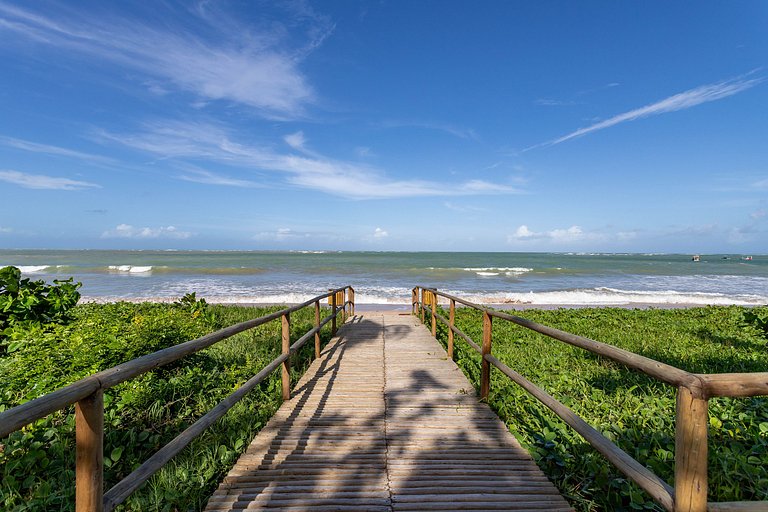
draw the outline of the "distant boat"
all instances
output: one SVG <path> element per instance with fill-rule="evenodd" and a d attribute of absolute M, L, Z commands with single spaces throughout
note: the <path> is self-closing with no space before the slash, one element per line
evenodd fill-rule
<path fill-rule="evenodd" d="M 752 256 L 748 256 L 741 258 L 745 261 L 752 261 Z"/>
<path fill-rule="evenodd" d="M 692 260 L 694 262 L 700 262 L 700 255 L 693 255 Z"/>

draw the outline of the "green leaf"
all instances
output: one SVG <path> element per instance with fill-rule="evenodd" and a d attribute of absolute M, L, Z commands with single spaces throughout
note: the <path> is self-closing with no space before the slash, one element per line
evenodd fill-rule
<path fill-rule="evenodd" d="M 121 446 L 122 447 L 117 447 L 113 449 L 110 455 L 110 459 L 111 458 L 113 462 L 117 462 L 120 458 L 123 452 L 124 448 Z"/>

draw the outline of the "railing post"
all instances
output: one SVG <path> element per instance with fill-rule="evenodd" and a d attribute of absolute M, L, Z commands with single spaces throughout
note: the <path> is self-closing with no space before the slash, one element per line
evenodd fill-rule
<path fill-rule="evenodd" d="M 282 396 L 283 400 L 290 400 L 291 396 L 290 383 L 290 357 L 282 363 L 282 370 L 281 374 L 282 378 Z M 290 351 L 290 317 L 288 313 L 281 315 L 282 333 L 282 354 L 287 355 Z"/>
<path fill-rule="evenodd" d="M 410 314 L 415 315 L 416 313 L 416 308 L 418 296 L 417 286 L 412 289 L 412 298 L 411 307 L 412 313 Z"/>
<path fill-rule="evenodd" d="M 708 482 L 707 467 L 708 446 L 707 442 L 708 424 L 708 403 L 706 399 L 698 396 L 685 386 L 679 386 L 677 395 L 676 414 L 675 474 L 675 495 L 674 512 L 707 512 L 707 488 Z"/>
<path fill-rule="evenodd" d="M 487 400 L 489 395 L 490 387 L 490 363 L 485 359 L 485 355 L 491 353 L 492 339 L 492 318 L 487 311 L 483 311 L 483 331 L 481 369 L 481 381 L 480 398 L 483 400 Z"/>
<path fill-rule="evenodd" d="M 430 292 L 432 302 L 431 307 L 431 330 L 432 336 L 436 338 L 436 319 L 437 297 L 436 290 Z"/>
<path fill-rule="evenodd" d="M 103 433 L 104 413 L 103 390 L 98 390 L 91 395 L 76 403 L 76 512 L 101 512 L 103 508 Z"/>
<path fill-rule="evenodd" d="M 426 290 L 422 288 L 419 290 L 421 291 L 420 312 L 420 318 L 422 323 L 424 323 L 425 309 L 425 298 Z"/>
<path fill-rule="evenodd" d="M 316 330 L 314 337 L 315 347 L 315 357 L 316 359 L 320 357 L 321 349 L 321 341 L 319 329 L 320 325 L 320 304 L 319 300 L 314 302 L 314 306 L 315 322 L 314 326 Z"/>
<path fill-rule="evenodd" d="M 350 305 L 350 316 L 354 316 L 355 314 L 355 294 L 354 290 L 350 285 L 349 289 Z"/>
<path fill-rule="evenodd" d="M 334 290 L 331 290 L 330 302 L 332 309 L 331 332 L 331 337 L 336 335 L 337 328 L 336 315 L 337 311 L 336 306 L 336 294 Z"/>
<path fill-rule="evenodd" d="M 449 359 L 453 359 L 454 353 L 454 332 L 453 330 L 455 322 L 455 299 L 450 299 L 449 321 L 448 342 L 448 355 Z"/>

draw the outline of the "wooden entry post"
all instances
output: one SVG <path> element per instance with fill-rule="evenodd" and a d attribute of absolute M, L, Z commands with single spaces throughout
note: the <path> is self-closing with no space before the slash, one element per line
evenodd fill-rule
<path fill-rule="evenodd" d="M 103 451 L 104 413 L 103 390 L 99 389 L 89 396 L 77 402 L 75 407 L 76 421 L 76 512 L 101 512 L 103 508 Z"/>
<path fill-rule="evenodd" d="M 448 343 L 448 351 L 447 349 L 449 359 L 453 359 L 454 353 L 454 332 L 453 330 L 455 322 L 455 300 L 450 298 L 449 320 Z"/>
<path fill-rule="evenodd" d="M 354 290 L 350 285 L 349 290 L 349 297 L 350 305 L 349 303 L 350 316 L 354 316 L 355 314 L 355 294 Z"/>
<path fill-rule="evenodd" d="M 412 289 L 412 315 L 416 315 L 416 312 L 418 300 L 418 287 L 417 289 L 416 287 Z"/>
<path fill-rule="evenodd" d="M 281 316 L 282 332 L 282 355 L 289 355 L 290 351 L 290 315 L 287 313 Z M 282 364 L 282 370 L 281 374 L 282 378 L 282 396 L 283 400 L 290 400 L 291 396 L 290 385 L 290 360 L 288 357 Z"/>
<path fill-rule="evenodd" d="M 334 290 L 329 290 L 331 291 L 330 302 L 332 309 L 331 331 L 331 335 L 335 337 L 337 329 L 336 315 L 337 311 L 336 306 L 336 294 Z"/>
<path fill-rule="evenodd" d="M 490 364 L 485 358 L 485 354 L 491 354 L 492 338 L 492 318 L 487 311 L 483 311 L 483 337 L 482 341 L 481 380 L 480 398 L 483 400 L 487 400 L 489 395 L 490 387 Z"/>
<path fill-rule="evenodd" d="M 316 359 L 320 357 L 321 347 L 321 342 L 319 329 L 320 325 L 320 300 L 314 302 L 314 306 L 315 322 L 314 326 L 316 330 L 314 337 L 315 347 L 315 357 Z"/>
<path fill-rule="evenodd" d="M 421 291 L 420 312 L 421 322 L 423 323 L 424 322 L 425 310 L 425 303 L 426 291 L 422 288 L 419 290 Z"/>
<path fill-rule="evenodd" d="M 707 458 L 708 446 L 707 442 L 708 426 L 708 403 L 706 399 L 698 396 L 685 386 L 678 386 L 676 413 L 675 476 L 675 489 L 674 512 L 706 512 L 707 508 L 708 463 Z"/>
<path fill-rule="evenodd" d="M 436 338 L 436 328 L 437 322 L 436 318 L 437 298 L 436 289 L 430 292 L 431 308 L 431 330 L 432 336 Z"/>

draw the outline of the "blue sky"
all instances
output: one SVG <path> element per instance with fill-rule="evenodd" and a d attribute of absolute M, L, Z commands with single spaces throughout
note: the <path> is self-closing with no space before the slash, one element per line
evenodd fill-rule
<path fill-rule="evenodd" d="M 0 0 L 0 248 L 102 248 L 693 252 L 765 253 L 768 249 L 768 7 L 765 2 L 287 2 L 10 2 Z"/>

